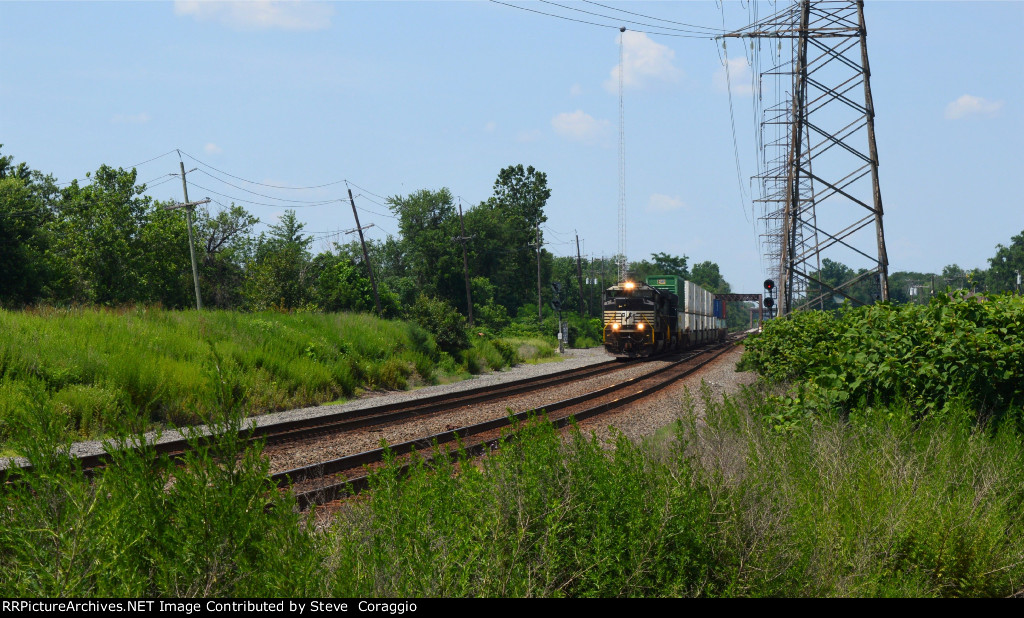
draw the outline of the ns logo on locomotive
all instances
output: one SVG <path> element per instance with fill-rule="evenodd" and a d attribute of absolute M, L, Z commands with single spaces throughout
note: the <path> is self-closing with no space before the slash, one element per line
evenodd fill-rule
<path fill-rule="evenodd" d="M 605 289 L 603 304 L 603 342 L 607 352 L 618 357 L 630 358 L 646 357 L 663 352 L 683 350 L 702 344 L 720 341 L 725 338 L 725 303 L 695 283 L 683 280 L 675 275 L 657 275 L 647 278 L 646 282 L 625 281 Z"/>

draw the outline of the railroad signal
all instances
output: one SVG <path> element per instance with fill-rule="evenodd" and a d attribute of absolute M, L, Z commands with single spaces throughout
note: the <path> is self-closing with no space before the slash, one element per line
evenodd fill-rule
<path fill-rule="evenodd" d="M 768 297 L 764 299 L 763 303 L 765 307 L 771 309 L 774 305 L 774 299 L 770 297 Z"/>
<path fill-rule="evenodd" d="M 766 279 L 763 284 L 765 289 L 769 291 L 770 294 L 773 291 L 775 287 L 775 282 L 771 279 Z"/>
<path fill-rule="evenodd" d="M 552 307 L 555 311 L 561 312 L 562 308 L 562 302 L 561 298 L 562 286 L 560 282 L 553 281 L 551 284 L 553 295 L 551 303 Z"/>

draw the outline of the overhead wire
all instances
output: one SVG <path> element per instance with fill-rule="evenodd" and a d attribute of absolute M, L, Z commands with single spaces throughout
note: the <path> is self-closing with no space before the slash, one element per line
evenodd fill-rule
<path fill-rule="evenodd" d="M 720 32 L 726 32 L 716 27 L 703 26 L 676 21 L 638 13 L 606 5 L 590 0 L 581 0 L 585 3 L 603 7 L 604 8 L 645 18 L 680 25 L 706 30 Z"/>
<path fill-rule="evenodd" d="M 132 169 L 159 159 L 176 152 L 176 150 L 170 150 L 170 151 L 143 161 L 141 162 L 126 166 L 120 166 L 119 169 Z M 83 181 L 87 178 L 75 178 L 68 181 L 62 181 L 54 183 L 57 186 L 70 184 L 77 181 Z"/>
<path fill-rule="evenodd" d="M 191 181 L 191 185 L 217 195 L 236 202 L 262 206 L 273 207 L 277 208 L 284 207 L 306 207 L 319 206 L 343 201 L 337 198 L 306 204 L 289 205 L 278 203 L 268 203 L 260 202 L 221 193 Z"/>
<path fill-rule="evenodd" d="M 296 200 L 288 198 L 281 198 L 253 191 L 226 181 L 211 174 L 199 168 L 197 171 L 213 179 L 239 190 L 261 197 L 291 203 L 311 205 L 318 205 L 324 202 L 321 200 Z"/>
<path fill-rule="evenodd" d="M 684 32 L 692 34 L 699 34 L 703 36 L 693 38 L 707 38 L 712 34 L 718 34 L 717 29 L 714 33 L 683 29 L 640 22 L 633 20 L 620 18 L 560 4 L 551 0 L 539 0 L 539 2 L 559 7 L 563 9 L 575 11 L 586 14 L 607 19 L 616 20 L 621 22 L 640 25 L 646 27 L 652 27 L 665 30 Z"/>
<path fill-rule="evenodd" d="M 551 17 L 604 28 L 610 28 L 619 29 L 621 25 L 605 24 L 551 13 L 496 0 L 489 0 L 490 2 L 517 9 Z M 630 29 L 631 31 L 660 36 L 664 36 L 680 38 L 698 38 L 702 39 L 713 38 L 708 35 L 682 34 L 677 34 L 669 32 L 657 32 L 646 30 Z M 617 19 L 609 16 L 608 19 Z"/>
<path fill-rule="evenodd" d="M 344 183 L 344 179 L 339 180 L 317 185 L 296 187 L 292 186 L 275 185 L 251 180 L 226 172 L 200 160 L 187 152 L 176 149 L 181 154 L 183 154 L 199 164 L 225 175 L 238 180 L 252 184 L 271 188 L 287 190 L 305 190 L 321 188 Z"/>

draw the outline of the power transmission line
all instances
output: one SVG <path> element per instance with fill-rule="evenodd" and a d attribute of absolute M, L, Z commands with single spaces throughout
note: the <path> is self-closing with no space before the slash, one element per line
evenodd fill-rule
<path fill-rule="evenodd" d="M 290 186 L 285 186 L 269 184 L 251 180 L 241 177 L 219 169 L 198 159 L 192 155 L 180 149 L 176 151 L 183 154 L 201 165 L 207 167 L 232 178 L 256 185 L 285 190 L 307 190 L 320 188 L 345 183 L 344 179 L 317 185 L 296 187 Z"/>
<path fill-rule="evenodd" d="M 616 20 L 622 22 L 673 31 L 684 32 L 692 34 L 699 34 L 703 36 L 693 38 L 711 38 L 711 35 L 725 31 L 716 29 L 712 32 L 707 33 L 698 31 L 683 29 L 640 22 L 633 20 L 617 18 L 612 16 L 564 5 L 550 0 L 539 0 L 540 2 L 561 8 L 599 17 Z"/>
<path fill-rule="evenodd" d="M 680 25 L 717 32 L 724 32 L 716 27 L 702 26 L 651 16 L 606 5 L 590 0 L 581 0 L 588 4 L 592 4 L 604 8 L 649 19 Z"/>
<path fill-rule="evenodd" d="M 489 0 L 490 2 L 517 9 L 564 20 L 605 28 L 620 28 L 616 25 L 599 23 L 546 12 L 495 0 Z M 647 34 L 680 38 L 694 38 L 705 39 L 714 38 L 708 35 L 677 34 L 666 32 L 656 32 L 648 30 L 633 30 L 631 31 Z"/>

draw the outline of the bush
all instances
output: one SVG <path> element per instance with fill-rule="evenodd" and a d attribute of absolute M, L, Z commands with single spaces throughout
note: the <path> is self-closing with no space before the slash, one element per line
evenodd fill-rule
<path fill-rule="evenodd" d="M 411 317 L 426 330 L 434 335 L 440 349 L 450 354 L 455 354 L 470 347 L 469 339 L 466 332 L 465 319 L 456 309 L 445 300 L 433 298 L 421 293 L 413 307 Z"/>
<path fill-rule="evenodd" d="M 294 511 L 294 500 L 279 491 L 267 480 L 268 465 L 259 448 L 247 449 L 237 433 L 241 423 L 237 379 L 227 378 L 218 390 L 221 408 L 229 411 L 212 426 L 221 436 L 211 447 L 194 442 L 180 466 L 137 443 L 137 439 L 121 438 L 107 446 L 113 460 L 89 479 L 66 455 L 69 445 L 61 441 L 64 433 L 47 420 L 56 418 L 43 389 L 30 396 L 29 430 L 22 432 L 20 447 L 34 466 L 16 482 L 0 484 L 0 551 L 5 565 L 0 571 L 0 594 L 4 597 L 257 597 L 324 594 L 322 551 L 318 551 L 310 520 Z"/>
<path fill-rule="evenodd" d="M 876 304 L 835 314 L 813 311 L 800 312 L 787 319 L 769 320 L 760 336 L 747 341 L 742 363 L 773 382 L 798 381 L 806 382 L 793 404 L 809 411 L 854 408 L 860 401 L 880 405 L 905 400 L 918 415 L 933 412 L 961 402 L 984 416 L 1004 413 L 1024 402 L 1024 298 L 1004 295 L 985 300 L 960 294 L 937 296 L 928 306 Z"/>

